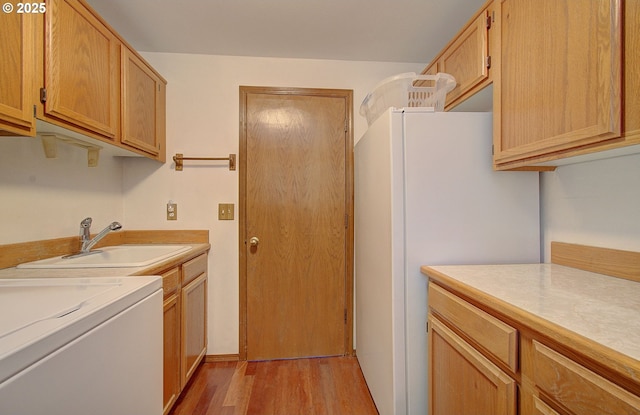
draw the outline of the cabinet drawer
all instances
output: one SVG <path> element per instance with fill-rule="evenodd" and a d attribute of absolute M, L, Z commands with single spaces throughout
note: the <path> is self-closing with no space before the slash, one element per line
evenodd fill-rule
<path fill-rule="evenodd" d="M 162 278 L 163 294 L 164 298 L 166 298 L 178 290 L 180 278 L 179 277 L 179 268 L 175 268 L 162 274 Z"/>
<path fill-rule="evenodd" d="M 429 284 L 429 306 L 433 311 L 471 337 L 475 342 L 508 366 L 516 373 L 518 366 L 518 334 L 517 330 L 494 317 L 434 284 Z"/>
<path fill-rule="evenodd" d="M 583 415 L 610 414 L 640 414 L 640 398 L 623 389 L 572 360 L 540 343 L 534 340 L 533 344 L 534 354 L 534 382 L 539 389 L 556 401 L 574 413 Z"/>
<path fill-rule="evenodd" d="M 207 268 L 207 254 L 205 253 L 187 262 L 183 266 L 183 286 L 187 284 L 201 274 L 206 272 Z"/>

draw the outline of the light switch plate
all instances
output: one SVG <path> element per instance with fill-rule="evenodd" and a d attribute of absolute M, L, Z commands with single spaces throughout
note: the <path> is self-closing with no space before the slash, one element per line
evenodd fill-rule
<path fill-rule="evenodd" d="M 224 204 L 219 204 L 218 211 L 218 219 L 221 220 L 233 220 L 234 218 L 234 204 L 230 204 L 226 203 Z"/>

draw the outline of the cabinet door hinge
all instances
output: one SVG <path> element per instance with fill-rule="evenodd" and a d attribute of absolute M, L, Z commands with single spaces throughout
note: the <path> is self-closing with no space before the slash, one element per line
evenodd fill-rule
<path fill-rule="evenodd" d="M 47 91 L 44 87 L 40 89 L 40 102 L 42 103 L 46 103 L 47 99 Z"/>
<path fill-rule="evenodd" d="M 344 131 L 345 133 L 348 132 L 348 121 L 349 120 L 345 119 L 344 127 Z"/>
<path fill-rule="evenodd" d="M 485 64 L 487 69 L 490 69 L 491 67 L 491 56 L 487 56 L 485 59 Z"/>
<path fill-rule="evenodd" d="M 345 308 L 344 313 L 344 322 L 346 325 L 347 321 L 347 311 Z"/>
<path fill-rule="evenodd" d="M 345 229 L 348 228 L 349 224 L 349 215 L 347 214 L 345 214 Z"/>
<path fill-rule="evenodd" d="M 35 104 L 33 106 L 33 113 L 34 119 L 37 115 L 37 108 Z"/>
<path fill-rule="evenodd" d="M 492 16 L 488 14 L 487 13 L 486 20 L 486 28 L 487 30 L 491 29 L 492 21 Z"/>

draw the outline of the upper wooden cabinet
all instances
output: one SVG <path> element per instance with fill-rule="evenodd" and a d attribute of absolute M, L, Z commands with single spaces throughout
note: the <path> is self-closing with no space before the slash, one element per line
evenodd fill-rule
<path fill-rule="evenodd" d="M 438 54 L 422 73 L 427 74 L 434 74 L 438 72 L 443 72 L 453 75 L 458 85 L 447 94 L 445 110 L 450 110 L 478 91 L 491 83 L 491 68 L 490 39 L 492 36 L 493 28 L 496 23 L 496 14 L 489 3 L 485 8 L 479 11 L 448 45 Z"/>
<path fill-rule="evenodd" d="M 514 168 L 569 155 L 566 151 L 580 149 L 621 137 L 622 91 L 621 63 L 622 49 L 621 0 L 597 0 L 570 5 L 566 1 L 546 0 L 500 0 L 501 18 L 501 50 L 499 86 L 494 92 L 494 162 L 497 168 Z"/>
<path fill-rule="evenodd" d="M 459 85 L 447 97 L 446 111 L 452 109 L 488 85 L 493 84 L 493 135 L 494 169 L 501 170 L 528 168 L 544 170 L 553 165 L 628 153 L 640 152 L 640 147 L 627 147 L 640 142 L 640 82 L 640 1 L 597 0 L 572 3 L 565 0 L 489 0 L 484 6 L 422 73 L 448 72 L 454 75 Z"/>
<path fill-rule="evenodd" d="M 44 118 L 53 122 L 60 120 L 73 127 L 110 139 L 115 140 L 119 134 L 120 122 L 120 41 L 86 6 L 76 0 L 57 0 L 48 2 L 45 20 L 44 76 L 44 89 L 41 98 L 44 108 Z"/>
<path fill-rule="evenodd" d="M 42 21 L 41 17 L 36 15 L 12 13 L 7 13 L 2 15 L 2 23 L 0 27 L 0 50 L 2 54 L 0 61 L 0 135 L 24 135 L 33 136 L 35 132 L 34 106 L 36 85 L 35 80 L 36 61 L 35 32 L 37 23 Z"/>
<path fill-rule="evenodd" d="M 165 131 L 166 83 L 150 66 L 129 49 L 122 47 L 122 130 L 121 143 L 149 153 L 161 161 L 165 161 L 165 145 L 166 135 Z"/>
<path fill-rule="evenodd" d="M 75 133 L 111 144 L 162 162 L 166 161 L 165 134 L 166 81 L 82 0 L 49 0 L 44 4 L 46 12 L 42 14 L 28 14 L 8 13 L 3 15 L 3 23 L 0 27 L 0 135 L 36 136 L 36 118 Z"/>

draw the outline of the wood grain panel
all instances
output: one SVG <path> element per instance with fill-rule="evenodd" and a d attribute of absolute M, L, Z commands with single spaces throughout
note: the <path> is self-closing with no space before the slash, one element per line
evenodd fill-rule
<path fill-rule="evenodd" d="M 429 284 L 429 307 L 447 321 L 457 327 L 490 353 L 507 365 L 510 369 L 516 372 L 518 368 L 518 334 L 517 330 L 434 284 Z"/>
<path fill-rule="evenodd" d="M 557 264 L 631 280 L 640 282 L 640 252 L 627 251 L 574 244 L 558 242 L 551 242 L 551 262 Z"/>
<path fill-rule="evenodd" d="M 207 272 L 208 259 L 207 254 L 203 254 L 183 264 L 183 276 L 182 285 L 186 285 L 194 279 L 202 274 Z"/>
<path fill-rule="evenodd" d="M 176 292 L 180 286 L 180 268 L 177 267 L 162 274 L 163 296 L 165 299 Z"/>
<path fill-rule="evenodd" d="M 243 181 L 246 185 L 244 211 L 246 227 L 242 238 L 259 237 L 258 247 L 242 246 L 246 263 L 246 320 L 247 358 L 252 359 L 287 358 L 309 356 L 337 355 L 345 353 L 347 247 L 349 243 L 348 228 L 346 222 L 350 202 L 347 169 L 350 152 L 347 141 L 347 101 L 344 96 L 325 92 L 281 94 L 255 90 L 246 94 L 245 142 L 246 175 Z"/>
<path fill-rule="evenodd" d="M 640 92 L 640 52 L 640 1 L 629 0 L 624 2 L 624 19 L 623 23 L 624 37 L 624 54 L 623 58 L 624 66 L 624 93 L 623 134 L 630 141 L 636 143 L 640 143 Z"/>
<path fill-rule="evenodd" d="M 167 414 L 176 401 L 181 390 L 180 383 L 180 319 L 179 296 L 175 293 L 168 298 L 164 300 L 163 308 L 164 312 L 163 323 L 163 336 L 164 340 L 163 347 L 163 414 Z"/>
<path fill-rule="evenodd" d="M 438 60 L 439 71 L 451 74 L 456 78 L 457 85 L 447 96 L 447 105 L 451 105 L 456 99 L 470 90 L 488 77 L 488 70 L 484 60 L 488 55 L 488 35 L 486 25 L 486 13 L 482 13 L 476 19 L 455 41 L 452 45 L 448 47 L 439 61 Z"/>
<path fill-rule="evenodd" d="M 2 51 L 2 59 L 0 63 L 0 133 L 2 129 L 11 134 L 18 134 L 35 135 L 33 108 L 35 102 L 36 54 L 35 24 L 41 23 L 41 18 L 35 15 L 12 13 L 2 15 L 2 24 L 0 28 L 0 51 Z"/>
<path fill-rule="evenodd" d="M 203 273 L 197 278 L 182 288 L 181 307 L 181 324 L 182 336 L 181 353 L 182 357 L 181 370 L 181 384 L 183 388 L 191 377 L 206 353 L 207 343 L 207 274 Z"/>
<path fill-rule="evenodd" d="M 122 133 L 121 142 L 157 156 L 164 150 L 165 140 L 164 104 L 162 106 L 162 97 L 165 91 L 165 83 L 146 63 L 130 50 L 122 46 Z"/>
<path fill-rule="evenodd" d="M 550 407 L 539 398 L 535 396 L 533 397 L 534 409 L 534 414 L 532 415 L 559 415 L 559 413 L 554 410 L 554 409 Z"/>
<path fill-rule="evenodd" d="M 45 86 L 48 94 L 45 109 L 46 114 L 113 140 L 120 133 L 120 51 L 121 43 L 115 34 L 107 27 L 82 3 L 77 0 L 57 0 L 47 2 L 46 34 L 45 41 Z"/>
<path fill-rule="evenodd" d="M 432 315 L 429 315 L 428 347 L 429 353 L 429 396 L 430 406 L 429 411 L 430 415 L 473 414 L 516 415 L 516 382 Z"/>
<path fill-rule="evenodd" d="M 354 357 L 334 357 L 328 358 L 251 362 L 228 362 L 206 363 L 201 366 L 171 413 L 173 415 L 233 414 L 237 415 L 328 414 L 345 414 L 374 415 L 378 414 L 365 382 L 357 361 Z"/>
<path fill-rule="evenodd" d="M 575 414 L 586 415 L 599 415 L 605 413 L 613 415 L 623 415 L 640 414 L 640 398 L 610 382 L 557 352 L 534 340 L 534 346 L 535 372 L 533 376 L 536 386 Z"/>
<path fill-rule="evenodd" d="M 502 0 L 502 43 L 500 84 L 500 122 L 494 142 L 496 163 L 502 163 L 605 141 L 621 136 L 621 49 L 620 2 L 616 0 L 602 0 L 580 3 L 579 12 L 568 1 Z"/>

